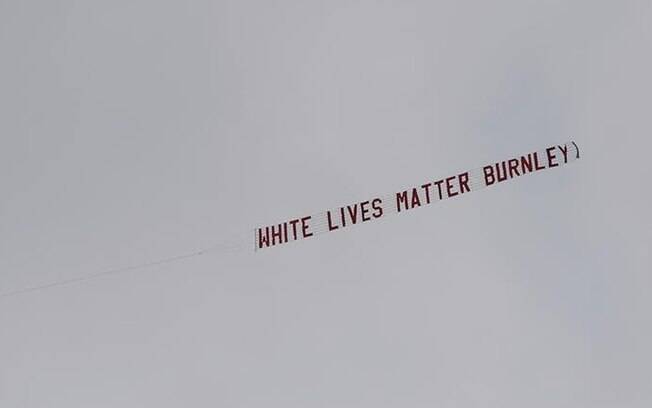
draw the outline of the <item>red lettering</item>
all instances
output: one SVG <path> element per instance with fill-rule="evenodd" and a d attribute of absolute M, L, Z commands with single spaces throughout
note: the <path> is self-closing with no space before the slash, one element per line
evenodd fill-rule
<path fill-rule="evenodd" d="M 495 183 L 495 178 L 493 170 L 493 166 L 489 165 L 491 166 L 487 166 L 483 167 L 483 171 L 484 175 L 485 183 L 486 186 L 489 186 Z"/>
<path fill-rule="evenodd" d="M 401 210 L 401 204 L 402 202 L 406 210 L 407 208 L 407 191 L 404 191 L 400 193 L 396 193 L 396 201 L 397 211 L 400 212 Z"/>
<path fill-rule="evenodd" d="M 302 229 L 303 237 L 306 238 L 310 237 L 314 234 L 310 232 L 307 232 L 309 227 L 310 226 L 306 223 L 311 219 L 311 216 L 307 216 L 302 218 L 301 219 Z"/>
<path fill-rule="evenodd" d="M 271 234 L 272 240 L 271 238 L 272 245 L 276 245 L 282 243 L 282 224 L 278 224 L 278 230 L 275 229 L 275 226 L 271 226 Z M 278 238 L 278 243 L 277 241 Z"/>
<path fill-rule="evenodd" d="M 368 216 L 369 210 L 368 206 L 370 202 L 369 201 L 365 201 L 360 204 L 362 221 L 365 222 L 370 220 L 371 218 Z"/>
<path fill-rule="evenodd" d="M 450 177 L 446 178 L 446 187 L 447 195 L 448 197 L 452 197 L 458 195 L 458 193 L 454 191 L 453 190 L 453 185 L 451 182 L 451 181 L 456 178 L 453 176 L 454 177 Z"/>
<path fill-rule="evenodd" d="M 554 146 L 546 149 L 547 156 L 548 160 L 548 167 L 550 167 L 550 168 L 558 166 L 558 164 L 557 163 L 553 163 L 553 159 L 554 159 L 557 157 L 551 152 L 555 150 L 555 148 Z"/>
<path fill-rule="evenodd" d="M 442 184 L 444 180 L 440 180 L 433 183 L 433 184 L 437 186 L 438 190 L 439 198 L 441 201 L 443 198 L 442 190 L 441 185 Z"/>
<path fill-rule="evenodd" d="M 521 156 L 521 165 L 523 174 L 525 174 L 527 168 L 527 172 L 531 172 L 533 171 L 532 162 L 532 158 L 531 154 L 528 154 L 526 158 L 526 156 Z"/>
<path fill-rule="evenodd" d="M 339 228 L 336 224 L 334 227 L 332 223 L 331 212 L 329 211 L 327 211 L 327 218 L 329 231 L 331 231 L 335 230 Z"/>
<path fill-rule="evenodd" d="M 347 205 L 348 214 L 349 214 L 353 225 L 357 223 L 357 204 L 356 204 L 354 205 L 353 206 L 353 210 L 352 212 L 352 207 L 349 205 Z"/>
<path fill-rule="evenodd" d="M 518 169 L 519 161 L 518 159 L 510 159 L 508 163 L 509 171 L 509 177 L 513 179 L 514 175 L 515 172 L 516 176 L 520 176 Z"/>
<path fill-rule="evenodd" d="M 299 219 L 296 219 L 289 222 L 292 227 L 293 235 L 293 239 L 296 240 L 298 239 L 297 232 L 297 224 L 299 221 Z"/>
<path fill-rule="evenodd" d="M 568 149 L 566 145 L 565 144 L 562 148 L 562 146 L 558 146 L 558 147 L 562 153 L 564 158 L 564 163 L 568 163 L 567 155 Z"/>
<path fill-rule="evenodd" d="M 432 185 L 432 183 L 428 183 L 421 186 L 425 191 L 426 199 L 426 203 L 429 204 L 430 204 L 431 201 L 430 196 L 430 188 Z"/>
<path fill-rule="evenodd" d="M 421 205 L 417 190 L 416 188 L 413 188 L 412 193 L 411 208 L 413 208 L 417 206 L 421 206 Z"/>
<path fill-rule="evenodd" d="M 258 249 L 263 248 L 263 246 L 269 247 L 270 246 L 269 239 L 269 227 L 265 227 L 265 234 L 263 237 L 262 228 L 258 228 Z"/>
<path fill-rule="evenodd" d="M 500 182 L 505 181 L 507 178 L 507 173 L 506 162 L 504 161 L 499 164 L 500 163 L 496 163 L 496 165 L 497 181 Z M 501 167 L 502 169 L 502 176 L 501 173 Z"/>
<path fill-rule="evenodd" d="M 533 153 L 535 169 L 537 171 L 545 169 L 545 167 L 539 165 L 538 154 L 539 153 L 535 152 Z"/>
<path fill-rule="evenodd" d="M 382 204 L 382 200 L 378 198 L 377 198 L 372 201 L 372 207 L 374 210 L 373 216 L 374 218 L 378 218 L 382 216 L 383 214 L 383 209 L 381 205 Z"/>
<path fill-rule="evenodd" d="M 469 174 L 470 173 L 466 172 L 461 174 L 458 177 L 458 179 L 460 186 L 461 193 L 467 192 L 471 192 L 468 184 L 469 178 Z"/>

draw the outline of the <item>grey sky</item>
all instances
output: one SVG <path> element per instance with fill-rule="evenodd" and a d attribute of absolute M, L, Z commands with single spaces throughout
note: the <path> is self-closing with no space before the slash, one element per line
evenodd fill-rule
<path fill-rule="evenodd" d="M 255 226 L 342 205 L 567 140 L 577 140 L 583 155 L 580 162 L 379 222 L 258 253 L 209 254 L 178 263 L 0 300 L 0 407 L 523 407 L 647 407 L 652 404 L 651 225 L 650 107 L 652 60 L 652 5 L 647 1 L 194 1 L 0 1 L 0 292 L 189 252 L 247 232 Z"/>

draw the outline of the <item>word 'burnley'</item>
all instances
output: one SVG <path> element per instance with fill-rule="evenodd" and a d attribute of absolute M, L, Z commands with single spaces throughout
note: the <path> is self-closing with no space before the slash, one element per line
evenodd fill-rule
<path fill-rule="evenodd" d="M 574 141 L 566 144 L 548 147 L 543 151 L 530 153 L 491 164 L 452 176 L 425 183 L 387 196 L 379 197 L 327 211 L 315 215 L 296 218 L 273 225 L 257 228 L 255 235 L 255 250 L 311 237 L 317 234 L 333 231 L 381 218 L 389 214 L 398 213 L 460 195 L 517 177 L 542 170 L 559 166 L 579 158 L 579 151 Z M 384 203 L 393 203 L 393 207 L 384 208 Z M 569 153 L 569 148 L 574 151 Z"/>
<path fill-rule="evenodd" d="M 487 166 L 483 167 L 484 180 L 486 186 L 532 172 L 559 166 L 560 160 L 564 160 L 562 164 L 568 163 L 568 145 L 548 147 L 545 151 L 545 156 L 542 160 L 537 152 L 521 156 L 520 159 L 514 158 Z M 561 157 L 555 154 L 557 150 L 561 153 Z"/>

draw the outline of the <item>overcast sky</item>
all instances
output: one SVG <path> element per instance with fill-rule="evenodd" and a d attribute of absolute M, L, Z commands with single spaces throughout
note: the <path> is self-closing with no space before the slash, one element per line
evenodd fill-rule
<path fill-rule="evenodd" d="M 652 288 L 651 141 L 652 4 L 648 1 L 313 1 L 0 0 L 0 293 L 187 253 L 228 240 L 241 239 L 246 248 L 233 254 L 216 251 L 178 262 L 0 299 L 0 407 L 370 407 L 648 407 L 652 405 Z M 368 225 L 254 253 L 249 233 L 253 227 L 344 205 L 568 140 L 576 140 L 582 152 L 581 161 Z"/>

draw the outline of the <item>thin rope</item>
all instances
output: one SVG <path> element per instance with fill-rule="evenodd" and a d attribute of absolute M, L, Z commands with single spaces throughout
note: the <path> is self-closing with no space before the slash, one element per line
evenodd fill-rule
<path fill-rule="evenodd" d="M 221 250 L 220 252 L 233 252 L 243 248 L 243 244 L 229 243 L 212 246 L 196 251 L 165 258 L 155 260 L 139 264 L 118 268 L 109 269 L 91 274 L 68 279 L 55 281 L 50 283 L 32 286 L 12 291 L 1 293 L 0 298 L 5 298 L 21 294 L 74 284 L 96 279 L 101 277 L 150 268 L 161 265 L 168 264 L 195 257 L 198 257 L 210 252 Z"/>

